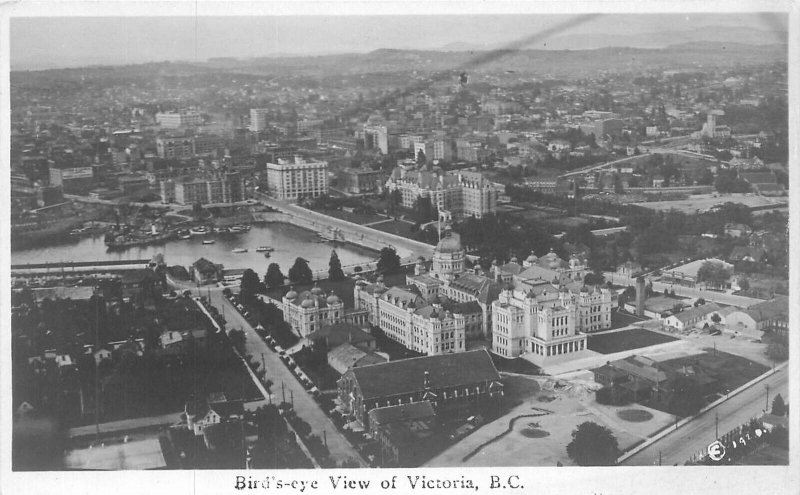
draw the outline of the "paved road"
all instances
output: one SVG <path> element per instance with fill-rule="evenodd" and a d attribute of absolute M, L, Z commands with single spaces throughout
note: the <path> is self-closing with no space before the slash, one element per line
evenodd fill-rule
<path fill-rule="evenodd" d="M 663 293 L 663 289 L 674 290 L 676 295 L 696 299 L 701 297 L 708 301 L 745 308 L 764 301 L 760 299 L 753 298 L 720 292 L 686 287 L 676 284 L 670 284 L 654 281 L 653 284 L 653 290 L 657 293 Z M 605 279 L 613 283 L 623 285 L 635 286 L 635 280 L 629 277 L 621 276 L 613 272 L 604 272 Z"/>
<path fill-rule="evenodd" d="M 310 424 L 313 433 L 321 437 L 326 436 L 329 450 L 333 459 L 338 463 L 348 459 L 355 459 L 364 467 L 368 467 L 359 454 L 338 430 L 307 391 L 302 386 L 279 358 L 278 354 L 271 350 L 244 318 L 230 303 L 222 294 L 220 290 L 202 290 L 202 295 L 210 296 L 211 304 L 217 307 L 220 311 L 224 308 L 224 315 L 228 328 L 240 328 L 244 330 L 246 335 L 246 352 L 256 359 L 263 357 L 267 378 L 273 381 L 272 391 L 273 401 L 278 403 L 283 401 L 283 391 L 287 402 L 293 402 L 295 409 L 300 417 Z"/>
<path fill-rule="evenodd" d="M 769 394 L 770 408 L 772 400 L 779 392 L 788 403 L 788 368 L 785 368 L 726 401 L 656 442 L 624 461 L 621 465 L 649 465 L 658 464 L 660 451 L 662 465 L 683 465 L 690 457 L 703 449 L 715 439 L 715 425 L 717 414 L 719 419 L 718 430 L 721 435 L 759 415 L 765 407 L 767 398 L 765 385 L 769 385 Z"/>
<path fill-rule="evenodd" d="M 434 246 L 417 241 L 386 233 L 306 209 L 293 204 L 276 200 L 262 194 L 258 197 L 260 202 L 294 217 L 303 222 L 303 226 L 313 228 L 319 231 L 323 230 L 330 226 L 340 229 L 344 236 L 345 240 L 357 243 L 364 238 L 370 239 L 382 246 L 391 246 L 395 248 L 402 258 L 415 258 L 422 256 L 428 259 L 432 257 Z"/>

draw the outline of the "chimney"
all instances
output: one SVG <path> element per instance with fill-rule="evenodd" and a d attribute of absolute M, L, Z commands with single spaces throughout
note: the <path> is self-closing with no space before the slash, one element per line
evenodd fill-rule
<path fill-rule="evenodd" d="M 638 277 L 636 281 L 636 315 L 640 317 L 644 315 L 645 287 L 645 282 L 644 277 Z"/>
<path fill-rule="evenodd" d="M 424 389 L 427 390 L 425 391 L 430 390 L 430 376 L 428 370 L 424 371 Z"/>

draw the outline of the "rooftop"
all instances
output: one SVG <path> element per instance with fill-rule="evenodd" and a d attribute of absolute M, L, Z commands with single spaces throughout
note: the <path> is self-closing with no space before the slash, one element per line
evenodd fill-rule
<path fill-rule="evenodd" d="M 473 384 L 488 381 L 499 381 L 500 377 L 487 351 L 483 349 L 459 353 L 413 358 L 351 369 L 365 399 L 391 396 L 417 392 L 424 390 L 425 372 L 429 373 L 430 386 L 434 389 Z"/>

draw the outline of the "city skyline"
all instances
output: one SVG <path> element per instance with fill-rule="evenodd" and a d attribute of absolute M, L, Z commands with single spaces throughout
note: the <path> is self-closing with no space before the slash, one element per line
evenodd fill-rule
<path fill-rule="evenodd" d="M 654 14 L 604 14 L 583 16 L 558 14 L 532 15 L 336 16 L 168 17 L 23 17 L 10 19 L 10 65 L 12 70 L 33 70 L 100 65 L 126 65 L 152 62 L 175 61 L 203 62 L 211 58 L 231 57 L 243 59 L 260 57 L 309 56 L 368 52 L 379 49 L 458 51 L 500 49 L 545 30 L 548 35 L 515 49 L 572 50 L 622 46 L 641 48 L 659 48 L 669 45 L 674 33 L 694 33 L 691 38 L 715 41 L 766 44 L 786 44 L 787 16 L 768 12 L 723 15 L 658 13 Z"/>

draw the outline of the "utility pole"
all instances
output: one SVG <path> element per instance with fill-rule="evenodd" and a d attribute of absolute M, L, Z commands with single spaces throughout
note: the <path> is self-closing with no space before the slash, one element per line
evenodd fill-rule
<path fill-rule="evenodd" d="M 661 466 L 662 464 L 662 452 L 663 451 L 659 450 L 659 456 L 658 465 Z"/>
<path fill-rule="evenodd" d="M 282 389 L 283 402 L 285 403 L 285 385 L 283 381 L 282 381 L 281 385 Z"/>
<path fill-rule="evenodd" d="M 719 438 L 718 429 L 718 411 L 716 411 L 715 414 L 715 439 L 717 439 Z"/>
<path fill-rule="evenodd" d="M 765 384 L 766 392 L 766 399 L 765 412 L 769 410 L 769 391 L 770 389 L 769 384 Z"/>
<path fill-rule="evenodd" d="M 294 409 L 293 395 L 293 391 L 294 390 L 290 389 L 290 396 L 292 409 Z"/>

